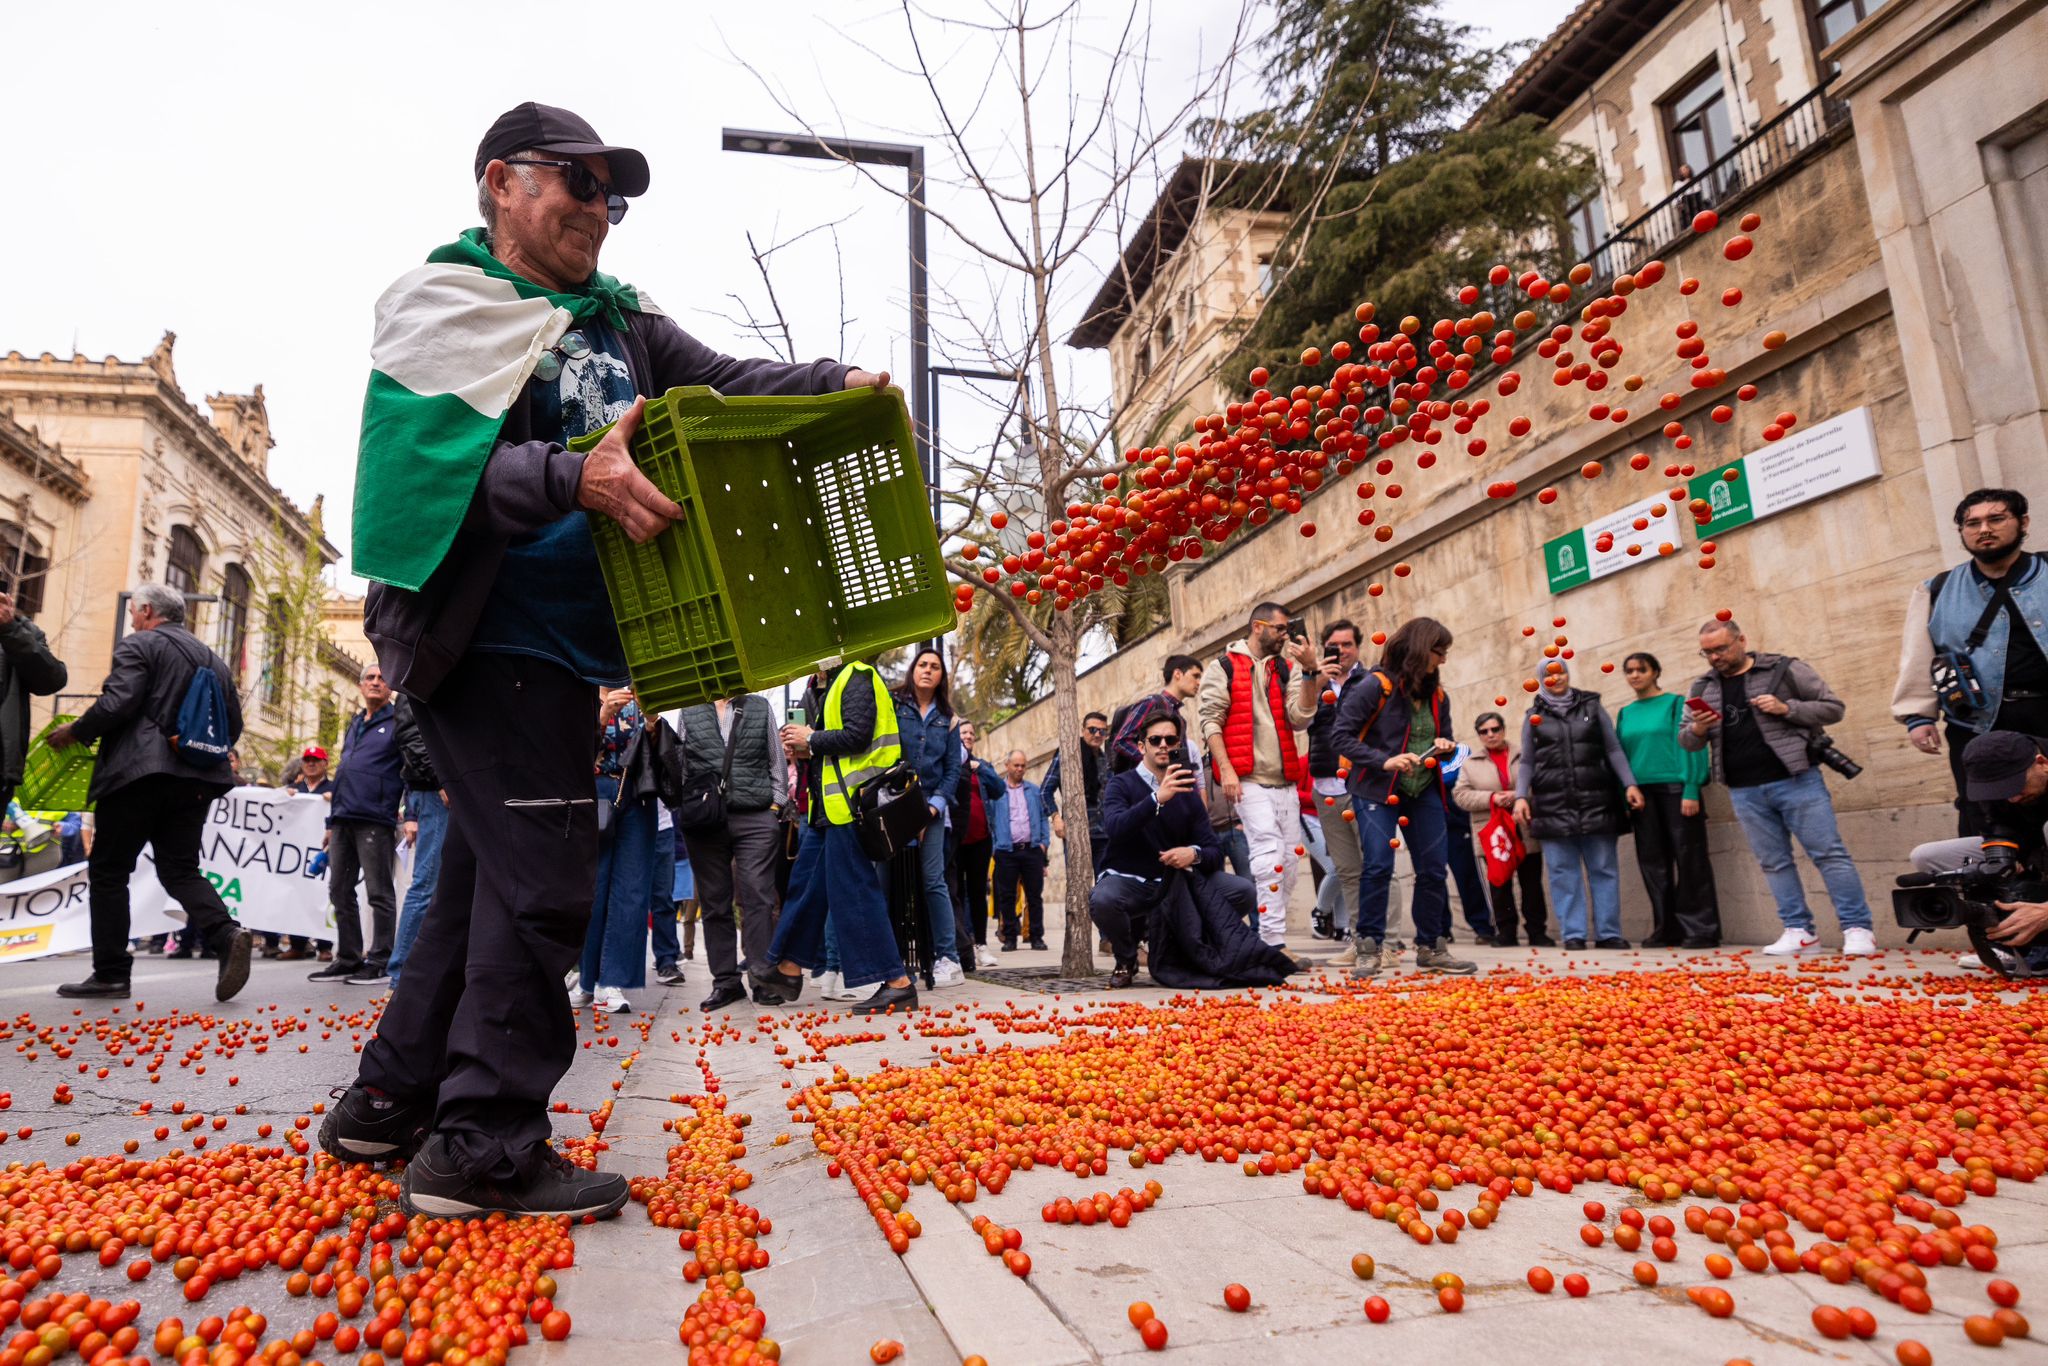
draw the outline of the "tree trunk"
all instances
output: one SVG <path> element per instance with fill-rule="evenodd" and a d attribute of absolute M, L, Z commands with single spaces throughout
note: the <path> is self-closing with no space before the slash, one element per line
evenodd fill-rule
<path fill-rule="evenodd" d="M 1061 974 L 1065 977 L 1084 977 L 1094 974 L 1093 940 L 1095 931 L 1087 909 L 1094 878 L 1087 806 L 1076 671 L 1079 635 L 1073 616 L 1061 613 L 1052 623 L 1049 678 L 1053 694 L 1062 777 L 1060 802 L 1066 834 L 1063 842 L 1065 927 L 1061 952 Z"/>

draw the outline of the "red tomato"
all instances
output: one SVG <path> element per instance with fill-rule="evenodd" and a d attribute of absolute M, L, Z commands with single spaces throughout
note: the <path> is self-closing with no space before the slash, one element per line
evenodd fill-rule
<path fill-rule="evenodd" d="M 1241 1284 L 1233 1283 L 1224 1288 L 1223 1297 L 1226 1307 L 1232 1311 L 1241 1313 L 1247 1311 L 1252 1300 L 1249 1290 Z"/>
<path fill-rule="evenodd" d="M 1142 1341 L 1147 1349 L 1153 1351 L 1163 1350 L 1168 1341 L 1168 1329 L 1159 1319 L 1153 1318 L 1146 1321 L 1139 1330 Z"/>
<path fill-rule="evenodd" d="M 1562 1283 L 1568 1295 L 1575 1298 L 1585 1297 L 1589 1293 L 1590 1285 L 1586 1277 L 1578 1273 L 1570 1273 L 1563 1278 Z"/>
<path fill-rule="evenodd" d="M 1363 1306 L 1365 1314 L 1370 1321 L 1377 1324 L 1386 1322 L 1390 1314 L 1390 1306 L 1384 1298 L 1376 1296 L 1366 1298 Z"/>
<path fill-rule="evenodd" d="M 1538 1293 L 1546 1295 L 1552 1293 L 1555 1285 L 1555 1277 L 1549 1269 L 1541 1266 L 1531 1267 L 1527 1274 L 1527 1280 L 1532 1289 Z"/>

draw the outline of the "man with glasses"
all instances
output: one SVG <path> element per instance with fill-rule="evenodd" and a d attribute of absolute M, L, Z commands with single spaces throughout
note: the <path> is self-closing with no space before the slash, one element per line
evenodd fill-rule
<path fill-rule="evenodd" d="M 1217 894 L 1228 900 L 1234 917 L 1250 916 L 1257 902 L 1250 883 L 1223 870 L 1223 856 L 1196 787 L 1194 771 L 1186 765 L 1181 723 L 1172 713 L 1155 713 L 1145 722 L 1141 742 L 1145 757 L 1138 768 L 1114 775 L 1105 786 L 1106 860 L 1089 900 L 1090 917 L 1112 948 L 1111 988 L 1130 987 L 1137 971 L 1139 946 L 1148 940 L 1149 918 L 1166 893 L 1174 873 L 1186 875 L 1197 898 Z"/>
<path fill-rule="evenodd" d="M 2035 735 L 2048 734 L 2048 570 L 2041 555 L 2022 548 L 2029 524 L 2027 498 L 2015 489 L 1984 488 L 1965 495 L 1953 514 L 1967 561 L 1917 585 L 1910 596 L 1892 711 L 1916 749 L 1930 756 L 1943 752 L 1942 720 L 1946 723 L 1949 762 L 1956 787 L 1959 835 L 1976 835 L 1979 805 L 1967 799 L 1961 753 L 1972 738 L 1996 730 Z"/>
<path fill-rule="evenodd" d="M 1107 772 L 1105 750 L 1109 734 L 1109 719 L 1101 712 L 1090 712 L 1083 719 L 1083 794 L 1087 810 L 1093 871 L 1100 874 L 1106 852 L 1102 820 L 1103 783 Z M 1065 823 L 1058 809 L 1061 786 L 1061 754 L 1056 750 L 1041 785 L 1042 803 L 1050 816 L 1053 833 L 1065 843 L 1067 837 Z"/>
<path fill-rule="evenodd" d="M 1359 658 L 1360 630 L 1350 619 L 1340 619 L 1325 626 L 1321 635 L 1320 690 L 1317 709 L 1308 729 L 1309 771 L 1318 819 L 1333 868 L 1333 878 L 1325 880 L 1324 896 L 1330 896 L 1332 880 L 1336 886 L 1331 925 L 1341 926 L 1357 913 L 1363 847 L 1354 821 L 1344 818 L 1352 812 L 1344 772 L 1349 766 L 1341 763 L 1334 737 L 1336 711 L 1344 691 L 1367 674 Z M 1336 930 L 1345 943 L 1330 965 L 1347 968 L 1356 964 L 1357 946 L 1348 933 Z"/>
<path fill-rule="evenodd" d="M 1236 807 L 1247 838 L 1258 901 L 1260 938 L 1268 945 L 1284 944 L 1287 906 L 1299 867 L 1303 802 L 1309 787 L 1308 747 L 1300 735 L 1315 717 L 1324 680 L 1305 628 L 1296 626 L 1285 606 L 1268 601 L 1253 609 L 1246 637 L 1234 643 L 1204 670 L 1199 698 L 1200 726 L 1218 788 Z"/>
<path fill-rule="evenodd" d="M 639 290 L 597 270 L 606 235 L 651 181 L 641 152 L 608 143 L 571 111 L 526 102 L 502 115 L 481 138 L 470 171 L 484 223 L 434 251 L 379 299 L 352 521 L 352 567 L 371 580 L 364 624 L 390 682 L 409 697 L 434 767 L 448 791 L 450 820 L 434 899 L 353 1085 L 322 1124 L 322 1148 L 348 1161 L 410 1157 L 400 1197 L 406 1211 L 443 1217 L 614 1215 L 628 1198 L 623 1176 L 581 1170 L 552 1148 L 548 1100 L 576 1054 L 574 1020 L 560 982 L 579 956 L 591 912 L 599 851 L 592 771 L 598 742 L 597 689 L 631 681 L 592 537 L 590 513 L 612 518 L 635 542 L 650 542 L 682 513 L 639 469 L 629 451 L 647 395 L 703 384 L 729 395 L 812 394 L 887 384 L 887 378 L 824 359 L 802 364 L 728 358 L 693 340 Z M 568 445 L 615 423 L 587 453 Z"/>
<path fill-rule="evenodd" d="M 1762 952 L 1782 957 L 1818 951 L 1820 944 L 1791 849 L 1795 837 L 1823 879 L 1843 931 L 1844 955 L 1875 955 L 1872 917 L 1858 873 L 1841 838 L 1829 791 L 1809 749 L 1824 727 L 1842 719 L 1846 707 L 1811 666 L 1793 657 L 1751 652 L 1736 621 L 1709 620 L 1700 629 L 1699 646 L 1710 670 L 1692 683 L 1679 744 L 1690 751 L 1711 747 L 1713 779 L 1727 785 L 1734 810 L 1774 897 L 1784 932 Z"/>

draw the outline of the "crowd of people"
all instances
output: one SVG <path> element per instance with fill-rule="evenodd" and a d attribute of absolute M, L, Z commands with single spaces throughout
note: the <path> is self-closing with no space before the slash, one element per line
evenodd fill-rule
<path fill-rule="evenodd" d="M 681 983 L 701 930 L 711 981 L 702 1009 L 848 999 L 859 1014 L 909 1008 L 989 955 L 1047 946 L 1043 881 L 1054 840 L 1095 875 L 1089 910 L 1121 986 L 1143 971 L 1177 989 L 1278 982 L 1302 966 L 1285 949 L 1289 897 L 1308 857 L 1334 965 L 1369 979 L 1408 951 L 1426 973 L 1472 974 L 1453 948 L 1451 887 L 1475 942 L 1551 944 L 1573 949 L 1622 949 L 1617 838 L 1630 831 L 1654 917 L 1650 945 L 1710 947 L 1722 933 L 1701 802 L 1708 786 L 1723 785 L 1784 925 L 1767 954 L 1805 954 L 1820 944 L 1794 859 L 1795 839 L 1825 881 L 1845 954 L 1873 952 L 1870 912 L 1817 766 L 1855 770 L 1824 733 L 1845 708 L 1809 662 L 1755 649 L 1726 614 L 1699 628 L 1700 674 L 1678 696 L 1646 651 L 1624 661 L 1634 699 L 1612 716 L 1556 648 L 1543 652 L 1525 714 L 1481 713 L 1464 737 L 1441 681 L 1453 633 L 1426 615 L 1396 625 L 1370 661 L 1355 622 L 1305 623 L 1279 601 L 1253 607 L 1243 636 L 1210 660 L 1172 655 L 1156 691 L 1082 720 L 1081 769 L 1032 782 L 1023 751 L 980 756 L 974 724 L 953 714 L 944 655 L 918 651 L 894 685 L 865 659 L 823 665 L 780 718 L 757 696 L 641 714 L 591 536 L 596 517 L 644 543 L 682 515 L 630 455 L 647 394 L 703 383 L 730 395 L 799 395 L 887 385 L 889 377 L 832 360 L 790 363 L 719 356 L 596 263 L 604 240 L 651 181 L 647 159 L 566 110 L 527 102 L 491 124 L 472 165 L 482 225 L 433 250 L 380 298 L 359 459 L 352 567 L 371 581 L 364 626 L 377 654 L 331 779 L 311 749 L 297 781 L 330 801 L 328 873 L 336 940 L 315 978 L 393 988 L 353 1081 L 323 1118 L 321 1147 L 345 1160 L 407 1159 L 400 1199 L 409 1214 L 609 1216 L 629 1198 L 623 1176 L 577 1168 L 553 1148 L 547 1102 L 576 1053 L 575 1009 L 624 1010 L 647 977 Z M 1963 837 L 1914 851 L 1931 876 L 2011 848 L 2037 873 L 2048 861 L 2038 803 L 2048 797 L 2048 571 L 2024 546 L 2028 507 L 2015 490 L 1972 493 L 1955 514 L 1969 560 L 1913 591 L 1894 710 L 1916 748 L 1954 761 Z M 128 996 L 127 881 L 146 842 L 197 943 L 217 956 L 221 1000 L 246 983 L 253 946 L 198 870 L 199 833 L 241 726 L 231 673 L 185 626 L 180 594 L 145 584 L 99 702 L 50 742 L 101 741 L 90 871 L 95 972 L 66 996 Z M 0 606 L 7 675 L 0 758 L 16 776 L 27 691 L 46 692 Z M 2019 961 L 2048 966 L 2048 903 L 2017 903 L 1992 934 Z M 390 872 L 399 841 L 414 843 L 413 881 L 400 910 Z M 1404 932 L 1394 873 L 1403 851 L 1413 874 Z"/>

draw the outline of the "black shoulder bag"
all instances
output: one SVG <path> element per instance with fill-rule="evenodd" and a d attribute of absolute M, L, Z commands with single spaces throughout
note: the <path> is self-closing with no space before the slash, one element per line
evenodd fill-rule
<path fill-rule="evenodd" d="M 733 760 L 748 698 L 743 697 L 734 704 L 731 726 L 725 740 L 723 766 L 715 783 L 706 775 L 691 773 L 684 780 L 673 814 L 676 826 L 687 833 L 708 834 L 724 828 L 727 821 L 726 799 Z"/>
<path fill-rule="evenodd" d="M 893 858 L 922 835 L 931 816 L 914 769 L 908 763 L 900 763 L 857 786 L 852 797 L 855 828 L 864 852 L 872 861 L 883 862 Z"/>
<path fill-rule="evenodd" d="M 1990 600 L 1960 650 L 1935 652 L 1930 665 L 1930 678 L 1942 712 L 1952 719 L 1964 714 L 1983 711 L 1987 700 L 1972 658 L 1973 653 L 1984 644 L 1993 623 L 2007 601 L 2006 583 L 2002 580 L 1994 588 Z M 1930 585 L 1929 611 L 1931 619 L 1936 601 L 1953 571 L 1945 569 Z"/>

